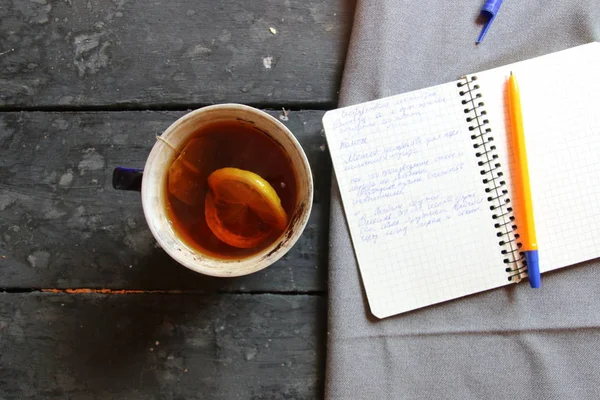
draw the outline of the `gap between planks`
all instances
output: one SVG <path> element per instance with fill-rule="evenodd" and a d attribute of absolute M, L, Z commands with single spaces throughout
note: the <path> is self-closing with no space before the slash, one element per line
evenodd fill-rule
<path fill-rule="evenodd" d="M 136 294 L 154 294 L 177 295 L 212 295 L 217 294 L 222 295 L 226 294 L 233 295 L 272 295 L 295 296 L 322 296 L 326 295 L 326 291 L 315 290 L 305 291 L 222 291 L 210 292 L 194 290 L 179 290 L 175 289 L 171 290 L 151 289 L 119 289 L 97 288 L 0 288 L 0 293 L 14 294 L 17 293 L 33 293 L 38 292 L 52 294 L 76 294 L 80 295 L 93 294 L 115 295 Z"/>
<path fill-rule="evenodd" d="M 236 102 L 221 102 L 223 103 L 200 104 L 137 104 L 125 105 L 121 104 L 109 105 L 86 105 L 82 106 L 62 105 L 32 106 L 4 106 L 0 105 L 0 113 L 19 112 L 126 112 L 139 111 L 143 112 L 154 111 L 188 111 L 212 105 L 231 103 Z M 258 109 L 275 111 L 283 109 L 293 112 L 310 111 L 327 111 L 336 108 L 338 105 L 331 103 L 299 103 L 285 104 L 259 103 L 242 103 Z"/>

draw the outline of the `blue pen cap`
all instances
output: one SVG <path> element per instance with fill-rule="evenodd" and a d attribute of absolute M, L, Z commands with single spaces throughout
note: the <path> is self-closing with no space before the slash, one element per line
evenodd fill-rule
<path fill-rule="evenodd" d="M 528 275 L 530 286 L 533 288 L 540 288 L 541 284 L 541 275 L 539 265 L 538 250 L 533 250 L 531 251 L 525 251 L 525 257 L 527 265 L 528 270 Z"/>
<path fill-rule="evenodd" d="M 485 36 L 491 24 L 495 18 L 498 12 L 503 0 L 487 0 L 482 7 L 480 12 L 481 16 L 487 20 L 477 40 L 477 44 L 481 42 Z"/>

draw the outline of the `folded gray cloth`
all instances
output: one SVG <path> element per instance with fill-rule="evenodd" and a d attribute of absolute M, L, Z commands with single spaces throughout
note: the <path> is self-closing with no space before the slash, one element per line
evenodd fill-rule
<path fill-rule="evenodd" d="M 600 262 L 592 261 L 543 275 L 543 289 L 533 290 L 525 282 L 380 320 L 369 314 L 335 179 L 332 191 L 329 280 L 329 308 L 326 397 L 330 399 L 349 399 L 490 398 L 575 399 L 600 397 Z M 548 53 L 600 39 L 600 2 L 571 0 L 531 1 L 505 1 L 482 44 L 474 45 L 482 26 L 476 22 L 483 0 L 439 1 L 358 0 L 339 104 L 344 106 L 451 81 L 463 75 Z"/>

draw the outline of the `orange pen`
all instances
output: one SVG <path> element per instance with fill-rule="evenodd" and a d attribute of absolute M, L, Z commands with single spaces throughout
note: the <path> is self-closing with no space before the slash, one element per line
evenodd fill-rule
<path fill-rule="evenodd" d="M 510 123 L 510 127 L 512 138 L 512 142 L 516 149 L 515 165 L 516 174 L 515 178 L 516 184 L 517 196 L 520 200 L 520 213 L 517 214 L 522 216 L 523 220 L 518 222 L 520 237 L 527 265 L 530 285 L 534 288 L 539 288 L 541 284 L 541 279 L 539 266 L 538 249 L 534 219 L 533 208 L 528 167 L 523 122 L 519 89 L 515 76 L 511 73 L 508 83 L 508 91 Z"/>

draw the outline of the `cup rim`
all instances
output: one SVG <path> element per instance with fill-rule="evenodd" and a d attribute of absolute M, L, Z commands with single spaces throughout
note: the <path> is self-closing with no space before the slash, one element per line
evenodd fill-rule
<path fill-rule="evenodd" d="M 141 193 L 143 210 L 147 224 L 158 243 L 169 256 L 185 267 L 201 274 L 218 277 L 232 277 L 248 275 L 259 271 L 273 264 L 289 251 L 301 236 L 307 224 L 312 208 L 314 190 L 312 172 L 304 150 L 294 135 L 285 125 L 269 114 L 259 109 L 242 104 L 232 103 L 225 103 L 203 107 L 193 110 L 177 119 L 166 129 L 162 132 L 161 137 L 167 137 L 178 129 L 180 125 L 203 114 L 217 110 L 237 112 L 247 112 L 258 116 L 274 124 L 287 137 L 301 162 L 302 171 L 296 171 L 297 179 L 301 179 L 300 174 L 305 175 L 307 191 L 304 201 L 299 200 L 286 230 L 270 245 L 256 254 L 240 259 L 219 259 L 203 254 L 197 249 L 188 245 L 177 236 L 172 229 L 168 230 L 168 238 L 180 246 L 173 246 L 167 242 L 163 232 L 159 232 L 160 223 L 156 220 L 161 217 L 152 206 L 151 201 L 152 196 L 160 196 L 159 192 L 148 192 L 152 189 L 164 190 L 160 185 L 149 185 L 148 180 L 152 172 L 157 173 L 152 163 L 160 151 L 157 146 L 158 142 L 154 144 L 146 161 L 142 183 L 142 189 Z M 187 257 L 180 247 L 184 247 L 189 251 L 195 253 L 195 257 Z"/>

